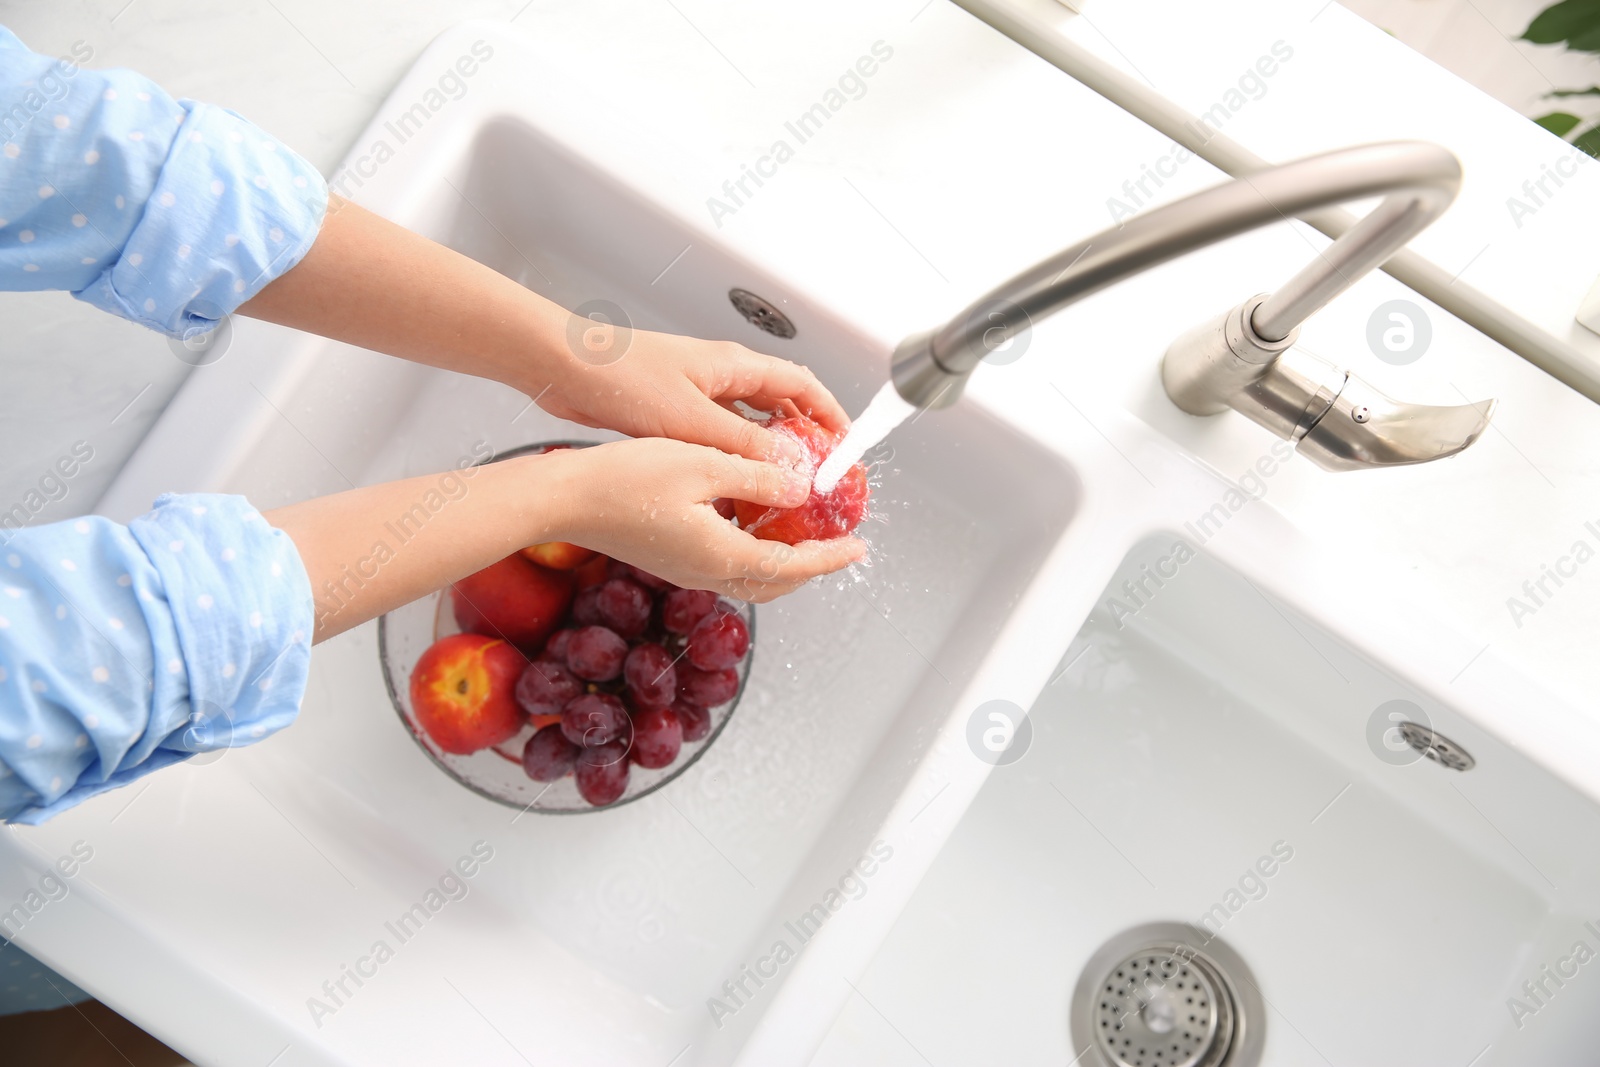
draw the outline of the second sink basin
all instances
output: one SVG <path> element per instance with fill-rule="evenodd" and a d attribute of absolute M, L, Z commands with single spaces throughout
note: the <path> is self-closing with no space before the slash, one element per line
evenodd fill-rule
<path fill-rule="evenodd" d="M 1265 1007 L 1250 1025 L 1265 1028 L 1264 1065 L 1581 1064 L 1590 1062 L 1600 985 L 1582 977 L 1599 941 L 1600 863 L 1581 843 L 1600 833 L 1597 807 L 1440 703 L 1418 693 L 1206 554 L 1188 561 L 1163 585 L 1148 576 L 1173 575 L 1172 538 L 1162 536 L 1134 549 L 1088 621 L 1030 713 L 1033 742 L 1019 761 L 995 768 L 863 977 L 813 1064 L 917 1064 L 920 1048 L 953 1063 L 1100 1064 L 1069 1020 L 1080 971 L 1100 946 L 1126 928 L 1162 921 L 1186 924 L 1201 944 L 1216 936 L 1245 959 Z M 1452 770 L 1403 743 L 1394 731 L 1407 720 L 1443 735 L 1476 761 L 1469 771 Z"/>

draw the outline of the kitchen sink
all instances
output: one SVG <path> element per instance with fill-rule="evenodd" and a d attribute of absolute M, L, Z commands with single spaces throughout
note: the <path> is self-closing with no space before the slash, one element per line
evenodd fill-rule
<path fill-rule="evenodd" d="M 1033 740 L 1020 758 L 995 768 L 868 968 L 812 1064 L 921 1064 L 919 1048 L 941 1063 L 1100 1064 L 1069 1020 L 1081 971 L 1100 945 L 1126 928 L 1162 921 L 1183 923 L 1205 944 L 1218 938 L 1247 962 L 1260 995 L 1252 1025 L 1266 1032 L 1261 1064 L 1580 1064 L 1590 1062 L 1600 986 L 1584 973 L 1600 942 L 1600 859 L 1577 843 L 1600 833 L 1597 806 L 1452 709 L 1407 685 L 1238 573 L 1203 554 L 1177 566 L 1168 536 L 1135 547 L 1029 713 Z M 1473 764 L 1463 771 L 1403 742 L 1400 722 L 1414 722 L 1453 743 Z"/>
<path fill-rule="evenodd" d="M 1598 824 L 1600 721 L 1451 611 L 1514 571 L 1492 538 L 1528 540 L 1511 518 L 1554 513 L 1539 484 L 1508 508 L 1481 490 L 1527 458 L 1495 438 L 1417 471 L 1331 477 L 1288 455 L 1244 419 L 1184 416 L 1159 391 L 1160 352 L 1182 330 L 1304 264 L 1304 241 L 1286 227 L 1233 241 L 1096 295 L 1034 329 L 1025 358 L 978 370 L 958 406 L 912 418 L 875 451 L 869 561 L 760 608 L 747 693 L 715 745 L 669 787 L 622 808 L 566 819 L 513 811 L 473 794 L 438 771 L 407 735 L 385 693 L 373 624 L 318 646 L 300 721 L 266 743 L 187 763 L 0 839 L 0 900 L 21 899 L 58 857 L 90 848 L 68 895 L 30 917 L 17 942 L 197 1062 L 245 1067 L 362 1064 L 724 1065 L 1074 1062 L 1073 996 L 1086 965 L 1130 930 L 1158 922 L 1216 934 L 1264 1005 L 1249 1019 L 1270 1063 L 1578 1063 L 1595 1041 L 1600 964 L 1572 963 L 1576 941 L 1600 951 Z M 723 70 L 683 70 L 657 93 L 569 41 L 468 22 L 435 41 L 371 123 L 334 184 L 348 196 L 586 315 L 743 344 L 811 365 L 853 413 L 884 383 L 895 343 L 1064 241 L 1103 228 L 1103 195 L 1167 148 L 1161 138 L 1075 82 L 978 51 L 920 76 L 1048 109 L 1072 135 L 1039 139 L 1031 110 L 963 105 L 927 127 L 870 123 L 928 57 L 968 47 L 967 29 L 929 16 L 916 24 L 926 46 L 843 117 L 730 219 L 706 214 L 705 199 L 764 136 L 796 108 L 783 93 L 729 97 Z M 435 472 L 536 441 L 606 436 L 558 421 L 510 389 L 240 319 L 224 357 L 194 372 L 97 509 L 125 521 L 167 490 L 242 492 L 263 508 L 392 478 Z M 931 173 L 914 163 L 954 136 L 1029 152 L 997 197 L 992 159 L 975 152 Z M 446 69 L 492 40 L 494 60 L 418 129 L 415 113 Z M 1517 368 L 1478 393 L 1506 398 L 1497 424 L 1517 434 L 1565 400 L 1529 404 Z M 1508 356 L 1438 320 L 1462 372 L 1494 377 Z M 1370 278 L 1318 317 L 1325 351 L 1357 301 L 1394 283 Z M 739 308 L 770 307 L 794 327 L 790 338 L 764 331 Z M 1576 582 L 1553 611 L 1589 609 Z M 1236 471 L 1275 470 L 1242 495 Z M 1208 183 L 1199 162 L 1170 191 Z M 1575 640 L 1553 621 L 1539 640 Z"/>

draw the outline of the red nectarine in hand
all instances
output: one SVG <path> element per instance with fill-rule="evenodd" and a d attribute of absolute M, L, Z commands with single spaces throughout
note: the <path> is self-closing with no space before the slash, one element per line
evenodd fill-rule
<path fill-rule="evenodd" d="M 839 539 L 853 531 L 865 515 L 868 493 L 866 470 L 861 464 L 854 464 L 831 491 L 823 495 L 813 488 L 806 502 L 795 508 L 768 507 L 745 501 L 735 501 L 735 511 L 741 526 L 755 537 L 794 545 L 803 541 Z M 767 429 L 797 440 L 801 451 L 798 466 L 813 476 L 823 461 L 842 440 L 842 435 L 829 431 L 804 415 L 773 419 Z"/>

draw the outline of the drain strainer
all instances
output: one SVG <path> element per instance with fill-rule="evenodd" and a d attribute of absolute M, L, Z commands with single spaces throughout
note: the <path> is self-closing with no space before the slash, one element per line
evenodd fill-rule
<path fill-rule="evenodd" d="M 741 288 L 732 288 L 728 295 L 735 309 L 752 324 L 767 333 L 783 339 L 793 338 L 797 333 L 793 322 L 773 304 L 756 294 Z"/>
<path fill-rule="evenodd" d="M 1205 939 L 1183 924 L 1159 923 L 1128 930 L 1103 946 L 1086 966 L 1077 986 L 1072 1013 L 1073 1038 L 1084 1064 L 1099 1067 L 1255 1067 L 1260 1057 L 1264 1020 L 1260 998 L 1242 960 L 1217 939 Z"/>
<path fill-rule="evenodd" d="M 1475 765 L 1475 760 L 1466 749 L 1430 728 L 1412 721 L 1402 721 L 1398 728 L 1402 737 L 1412 748 L 1426 757 L 1450 769 L 1464 771 L 1472 769 Z"/>
<path fill-rule="evenodd" d="M 1117 1067 L 1207 1067 L 1222 1063 L 1232 1042 L 1234 1026 L 1230 997 L 1225 986 L 1208 965 L 1185 946 L 1167 944 L 1148 947 L 1144 954 L 1123 960 L 1106 979 L 1096 1006 L 1096 1038 L 1102 1054 Z"/>

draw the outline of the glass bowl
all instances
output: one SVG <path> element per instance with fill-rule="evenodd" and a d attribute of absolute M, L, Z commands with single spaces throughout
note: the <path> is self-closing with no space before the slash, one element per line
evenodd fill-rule
<path fill-rule="evenodd" d="M 755 619 L 751 604 L 722 600 L 743 619 L 750 631 L 750 650 L 735 668 L 739 684 L 731 700 L 710 710 L 709 732 L 699 741 L 685 741 L 677 758 L 667 768 L 647 769 L 630 762 L 628 787 L 619 799 L 604 807 L 591 806 L 579 793 L 572 774 L 549 784 L 531 779 L 523 770 L 521 754 L 535 727 L 526 722 L 516 735 L 500 745 L 463 755 L 445 752 L 429 738 L 416 717 L 410 698 L 410 677 L 420 657 L 437 640 L 462 631 L 454 619 L 447 590 L 441 590 L 387 613 L 379 619 L 379 658 L 390 699 L 405 728 L 436 766 L 463 786 L 481 796 L 519 810 L 551 814 L 578 814 L 611 810 L 659 790 L 689 768 L 717 740 L 741 699 L 748 679 L 755 646 Z M 588 447 L 595 442 L 551 441 L 511 450 L 487 462 L 568 447 Z M 659 617 L 652 618 L 652 633 L 659 633 Z"/>

